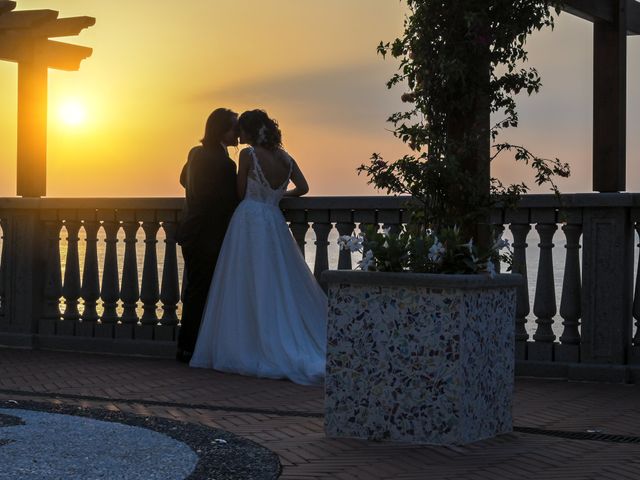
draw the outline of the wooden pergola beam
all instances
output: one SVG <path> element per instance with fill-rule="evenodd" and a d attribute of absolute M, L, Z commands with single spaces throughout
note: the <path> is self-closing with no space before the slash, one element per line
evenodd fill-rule
<path fill-rule="evenodd" d="M 592 22 L 604 21 L 610 23 L 615 22 L 618 16 L 618 10 L 620 7 L 618 0 L 564 0 L 563 8 L 566 12 Z M 624 0 L 623 5 L 626 12 L 626 32 L 631 35 L 636 35 L 640 34 L 640 3 L 634 0 Z"/>
<path fill-rule="evenodd" d="M 89 57 L 93 53 L 91 48 L 59 42 L 51 40 L 44 40 L 34 39 L 31 35 L 25 34 L 12 33 L 0 34 L 0 60 L 9 61 L 19 63 L 37 63 L 46 68 L 50 68 L 68 71 L 74 71 L 79 69 L 81 61 Z"/>
<path fill-rule="evenodd" d="M 95 23 L 95 18 L 86 16 L 80 17 L 73 17 L 58 19 L 44 23 L 30 30 L 29 33 L 34 36 L 49 38 L 72 36 L 78 35 L 83 29 L 93 26 Z"/>
<path fill-rule="evenodd" d="M 81 61 L 92 55 L 93 50 L 87 47 L 49 40 L 44 45 L 41 52 L 36 52 L 36 59 L 51 68 L 68 71 L 74 71 L 79 70 Z"/>
<path fill-rule="evenodd" d="M 57 19 L 59 12 L 52 10 L 26 10 L 24 11 L 12 11 L 0 15 L 0 30 L 17 29 L 28 29 L 44 22 L 49 22 Z"/>
<path fill-rule="evenodd" d="M 16 2 L 11 0 L 0 0 L 0 15 L 12 11 L 16 6 Z"/>
<path fill-rule="evenodd" d="M 640 35 L 640 3 L 633 1 L 629 1 L 627 4 L 627 32 L 632 35 Z"/>
<path fill-rule="evenodd" d="M 563 8 L 566 12 L 574 15 L 586 20 L 593 22 L 597 20 L 613 21 L 614 15 L 614 5 L 608 0 L 564 0 Z"/>

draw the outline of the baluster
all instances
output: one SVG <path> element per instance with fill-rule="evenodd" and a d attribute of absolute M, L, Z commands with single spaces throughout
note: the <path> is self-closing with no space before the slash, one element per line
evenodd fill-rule
<path fill-rule="evenodd" d="M 6 230 L 7 224 L 6 219 L 0 218 L 0 227 L 1 233 L 2 245 L 0 253 L 0 322 L 4 321 L 5 313 L 6 309 L 5 308 L 6 296 L 5 289 L 6 253 L 7 249 L 6 245 L 7 243 L 7 239 Z"/>
<path fill-rule="evenodd" d="M 516 328 L 515 335 L 516 343 L 522 345 L 518 358 L 525 359 L 525 352 L 524 348 L 529 337 L 526 330 L 527 316 L 530 312 L 530 306 L 527 275 L 526 250 L 528 246 L 526 239 L 531 227 L 529 223 L 521 224 L 511 223 L 510 228 L 514 238 L 513 247 L 513 261 L 512 272 L 523 276 L 524 282 L 516 289 Z"/>
<path fill-rule="evenodd" d="M 382 223 L 384 230 L 389 232 L 389 234 L 394 235 L 398 235 L 401 230 L 401 220 L 402 212 L 398 210 L 382 210 L 377 213 L 377 222 Z"/>
<path fill-rule="evenodd" d="M 497 223 L 499 224 L 493 225 L 494 241 L 494 243 L 502 239 L 502 235 L 504 234 L 504 225 L 501 223 Z M 502 270 L 502 266 L 500 260 L 497 260 L 494 264 L 496 271 L 496 273 L 500 273 Z M 503 252 L 499 251 L 498 254 L 499 255 Z"/>
<path fill-rule="evenodd" d="M 354 221 L 358 223 L 358 227 L 360 232 L 364 237 L 363 248 L 361 257 L 364 258 L 368 249 L 367 248 L 367 240 L 365 231 L 372 227 L 376 232 L 379 230 L 379 225 L 377 221 L 377 210 L 356 210 L 353 215 Z"/>
<path fill-rule="evenodd" d="M 390 235 L 397 235 L 400 233 L 401 229 L 401 225 L 398 223 L 384 223 L 383 225 L 383 229 L 388 231 Z"/>
<path fill-rule="evenodd" d="M 309 228 L 309 223 L 305 221 L 303 222 L 290 222 L 290 229 L 299 247 L 304 258 L 305 256 L 306 234 Z"/>
<path fill-rule="evenodd" d="M 369 222 L 360 222 L 359 227 L 360 232 L 364 235 L 362 258 L 366 257 L 366 252 L 368 251 L 367 240 L 366 232 L 373 229 L 374 233 L 378 233 L 380 229 L 379 224 L 373 221 Z M 375 216 L 375 212 L 371 212 L 372 215 Z"/>
<path fill-rule="evenodd" d="M 560 355 L 556 355 L 556 360 L 563 361 L 578 361 L 580 338 L 580 334 L 578 328 L 581 315 L 581 301 L 582 297 L 581 288 L 581 279 L 579 251 L 581 247 L 579 242 L 582 231 L 582 226 L 577 224 L 565 224 L 562 228 L 565 234 L 566 240 L 566 256 L 560 308 L 560 314 L 563 319 L 564 330 L 560 337 L 560 341 L 563 345 L 564 350 L 560 349 L 557 353 L 564 352 Z M 567 346 L 572 346 L 574 351 L 570 358 L 565 358 L 564 353 L 569 353 Z"/>
<path fill-rule="evenodd" d="M 120 297 L 123 303 L 123 313 L 121 319 L 122 323 L 127 324 L 136 324 L 138 320 L 136 309 L 139 296 L 138 273 L 137 269 L 136 248 L 137 239 L 136 235 L 140 225 L 137 221 L 124 221 L 123 226 L 125 234 L 125 250 L 123 271 Z"/>
<path fill-rule="evenodd" d="M 162 226 L 165 233 L 165 252 L 163 264 L 163 271 L 161 291 L 161 298 L 163 312 L 161 322 L 164 325 L 177 325 L 178 319 L 176 312 L 177 308 L 177 304 L 180 299 L 179 284 L 175 235 L 176 235 L 177 226 L 175 222 L 168 222 L 164 221 Z"/>
<path fill-rule="evenodd" d="M 537 329 L 533 336 L 535 343 L 529 347 L 529 358 L 533 360 L 553 360 L 553 343 L 556 337 L 552 329 L 553 319 L 557 310 L 556 305 L 552 250 L 554 246 L 552 242 L 554 234 L 557 229 L 557 224 L 539 223 L 535 225 L 540 237 L 539 249 L 540 253 L 533 312 L 536 316 Z"/>
<path fill-rule="evenodd" d="M 117 221 L 104 221 L 103 226 L 105 233 L 105 254 L 101 292 L 101 296 L 103 303 L 103 313 L 101 319 L 102 324 L 114 324 L 118 321 L 117 304 L 119 297 L 119 283 L 117 253 L 117 244 L 118 240 L 117 235 L 120 226 Z"/>
<path fill-rule="evenodd" d="M 100 291 L 98 267 L 97 242 L 98 242 L 97 235 L 100 225 L 98 221 L 94 220 L 89 220 L 84 222 L 84 227 L 86 235 L 86 250 L 83 275 L 81 293 L 84 303 L 84 310 L 82 316 L 83 322 L 96 322 L 99 318 L 97 312 L 97 302 L 100 296 Z"/>
<path fill-rule="evenodd" d="M 61 318 L 60 309 L 60 299 L 63 293 L 62 288 L 61 262 L 60 255 L 60 232 L 61 226 L 60 222 L 56 220 L 44 222 L 47 244 L 47 257 L 44 297 L 44 306 L 43 317 L 39 324 L 39 333 L 45 335 L 53 335 L 56 331 L 56 326 Z"/>
<path fill-rule="evenodd" d="M 339 254 L 338 269 L 351 270 L 352 266 L 351 251 L 347 249 L 348 250 L 344 250 L 340 249 Z M 337 222 L 336 227 L 340 236 L 352 236 L 354 232 L 355 228 L 355 224 L 352 222 Z"/>
<path fill-rule="evenodd" d="M 66 220 L 65 225 L 68 236 L 67 242 L 68 244 L 65 271 L 63 289 L 63 294 L 65 301 L 65 309 L 63 315 L 64 321 L 76 321 L 80 319 L 80 314 L 78 309 L 80 294 L 80 273 L 78 249 L 80 222 L 76 220 Z M 68 325 L 65 326 L 66 333 L 72 334 Z"/>
<path fill-rule="evenodd" d="M 156 249 L 157 239 L 157 235 L 160 226 L 157 222 L 144 221 L 142 227 L 145 234 L 145 251 L 141 292 L 140 298 L 143 303 L 143 313 L 141 323 L 147 325 L 155 325 L 158 323 L 157 312 L 157 304 L 159 300 L 159 285 L 157 265 L 157 253 Z"/>
<path fill-rule="evenodd" d="M 633 343 L 636 347 L 640 347 L 640 254 L 637 268 L 633 307 L 633 316 L 636 320 L 635 324 L 636 328 L 636 332 L 633 339 Z M 635 231 L 640 238 L 640 222 L 635 222 Z M 640 249 L 640 242 L 638 246 Z"/>
<path fill-rule="evenodd" d="M 316 241 L 314 242 L 316 246 L 316 250 L 314 268 L 314 275 L 319 282 L 320 280 L 321 273 L 329 268 L 328 263 L 328 245 L 329 247 L 328 237 L 332 228 L 332 224 L 324 222 L 314 222 L 312 227 L 316 236 Z"/>

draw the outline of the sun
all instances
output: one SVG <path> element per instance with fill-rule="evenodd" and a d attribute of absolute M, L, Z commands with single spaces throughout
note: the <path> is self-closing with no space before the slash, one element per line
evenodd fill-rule
<path fill-rule="evenodd" d="M 59 119 L 65 124 L 71 126 L 78 126 L 86 122 L 86 107 L 80 102 L 76 100 L 66 100 L 59 108 Z"/>

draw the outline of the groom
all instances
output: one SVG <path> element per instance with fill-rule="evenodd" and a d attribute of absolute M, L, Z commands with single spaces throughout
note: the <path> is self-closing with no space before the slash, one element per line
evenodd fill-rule
<path fill-rule="evenodd" d="M 212 113 L 207 120 L 202 145 L 194 147 L 189 153 L 187 162 L 181 171 L 180 182 L 186 191 L 186 200 L 178 230 L 177 239 L 182 248 L 186 274 L 186 287 L 184 294 L 182 316 L 176 359 L 182 362 L 189 362 L 194 349 L 210 285 L 218 257 L 229 222 L 238 202 L 236 186 L 236 164 L 228 157 L 227 146 L 238 146 L 238 114 L 228 109 L 220 108 Z"/>

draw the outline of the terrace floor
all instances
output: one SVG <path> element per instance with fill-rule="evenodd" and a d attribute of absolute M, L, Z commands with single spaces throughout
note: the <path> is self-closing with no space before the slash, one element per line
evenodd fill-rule
<path fill-rule="evenodd" d="M 262 380 L 191 368 L 173 361 L 144 358 L 8 349 L 0 349 L 0 400 L 34 401 L 171 419 L 222 429 L 263 445 L 278 455 L 283 468 L 281 478 L 302 479 L 427 479 L 431 480 L 488 479 L 640 479 L 640 386 L 586 383 L 520 378 L 516 381 L 514 415 L 517 432 L 462 447 L 412 446 L 354 440 L 326 438 L 323 433 L 323 392 L 321 388 L 299 386 L 286 381 Z"/>

